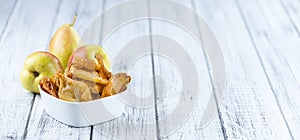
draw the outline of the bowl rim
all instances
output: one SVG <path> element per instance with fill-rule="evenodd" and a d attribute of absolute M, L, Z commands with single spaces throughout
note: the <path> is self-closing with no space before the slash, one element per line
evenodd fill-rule
<path fill-rule="evenodd" d="M 119 95 L 124 93 L 124 91 L 117 94 L 106 97 L 93 100 L 89 101 L 81 102 L 72 102 L 64 100 L 54 97 L 46 92 L 46 91 L 43 90 L 39 84 L 39 88 L 40 94 L 47 94 L 45 95 L 55 100 L 68 104 L 80 105 L 81 104 L 88 104 L 93 102 L 97 102 L 110 99 L 110 98 L 114 98 L 118 96 L 121 96 Z M 42 96 L 41 97 L 42 99 Z"/>

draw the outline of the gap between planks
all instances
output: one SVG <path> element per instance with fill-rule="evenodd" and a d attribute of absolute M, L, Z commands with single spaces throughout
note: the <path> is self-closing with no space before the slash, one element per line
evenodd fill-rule
<path fill-rule="evenodd" d="M 279 103 L 277 96 L 275 95 L 275 91 L 273 86 L 271 82 L 268 74 L 265 67 L 263 62 L 262 59 L 262 58 L 257 48 L 257 45 L 249 28 L 249 26 L 245 18 L 245 16 L 238 1 L 236 0 L 235 0 L 236 6 L 237 4 L 237 8 L 239 11 L 240 15 L 242 18 L 245 25 L 246 29 L 248 33 L 252 43 L 254 47 L 254 49 L 259 60 L 261 66 L 262 66 L 264 74 L 267 80 L 268 84 L 270 87 L 274 97 L 276 101 L 276 104 L 280 111 L 281 116 L 282 116 L 289 133 L 292 139 L 294 139 L 294 138 L 291 131 L 286 119 L 285 115 L 284 115 L 280 104 Z"/>
<path fill-rule="evenodd" d="M 213 94 L 212 92 L 214 99 L 217 109 L 217 112 L 218 118 L 220 122 L 221 127 L 224 140 L 228 138 L 227 134 L 226 133 L 226 129 L 224 125 L 224 121 L 222 117 L 222 115 L 219 107 L 220 101 L 217 100 L 215 89 L 215 86 L 212 80 L 212 76 L 210 64 L 209 63 L 207 54 L 203 51 L 204 56 L 206 65 L 208 69 L 209 79 L 212 86 Z M 195 14 L 195 17 L 198 30 L 200 35 L 201 35 L 201 30 L 199 26 L 197 14 Z M 195 5 L 195 0 L 191 0 L 192 4 L 192 7 L 194 11 L 197 11 L 197 9 Z"/>
<path fill-rule="evenodd" d="M 25 131 L 24 129 L 23 139 L 26 139 L 27 134 L 28 130 L 27 131 L 30 120 L 32 112 L 32 111 L 36 97 L 38 95 L 34 94 L 33 97 L 32 102 L 31 100 L 31 105 L 28 117 L 26 122 Z M 51 31 L 53 31 L 54 30 L 54 26 L 59 13 L 62 2 L 62 0 L 60 0 L 57 6 L 57 8 L 55 14 L 56 12 L 55 18 L 53 22 L 51 27 Z M 52 34 L 51 32 L 50 33 L 49 37 L 51 38 Z M 47 50 L 48 45 L 46 48 Z"/>
<path fill-rule="evenodd" d="M 7 18 L 5 23 L 4 24 L 3 28 L 0 34 L 0 44 L 1 44 L 4 32 L 5 32 L 7 26 L 10 21 L 10 18 L 12 14 L 15 10 L 15 8 L 18 2 L 18 0 L 14 0 L 13 6 L 12 7 L 9 12 L 8 18 Z"/>

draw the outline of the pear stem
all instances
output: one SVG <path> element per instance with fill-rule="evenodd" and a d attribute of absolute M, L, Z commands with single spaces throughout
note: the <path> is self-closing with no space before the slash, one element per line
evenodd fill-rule
<path fill-rule="evenodd" d="M 69 25 L 72 26 L 75 24 L 77 16 L 77 13 L 75 13 L 72 23 Z"/>

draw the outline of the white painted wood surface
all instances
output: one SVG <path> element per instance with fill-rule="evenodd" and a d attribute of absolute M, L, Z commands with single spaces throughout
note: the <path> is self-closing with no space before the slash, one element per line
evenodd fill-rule
<path fill-rule="evenodd" d="M 291 41 L 288 42 L 288 44 L 283 44 L 280 46 L 286 46 L 290 48 L 288 49 L 283 49 L 281 48 L 282 51 L 284 51 L 285 56 L 289 64 L 290 68 L 293 72 L 294 76 L 298 83 L 300 83 L 300 65 L 299 58 L 300 54 L 299 47 L 299 42 L 297 39 L 300 35 L 300 2 L 296 0 L 282 0 L 280 1 L 283 6 L 284 10 L 288 16 L 290 18 L 282 18 L 282 16 L 280 16 L 278 20 L 285 24 L 285 32 L 285 33 L 289 35 Z M 286 28 L 289 24 L 290 25 L 293 27 L 287 28 Z M 283 20 L 288 20 L 286 21 L 285 21 Z M 287 21 L 289 21 L 291 22 L 287 22 Z"/>
<path fill-rule="evenodd" d="M 300 50 L 299 48 L 300 42 L 299 37 L 288 15 L 284 9 L 279 1 L 274 1 L 263 0 L 259 1 L 254 1 L 240 2 L 240 9 L 241 9 L 246 22 L 251 34 L 255 47 L 257 50 L 265 70 L 266 76 L 267 76 L 272 89 L 276 100 L 284 118 L 291 132 L 293 138 L 298 139 L 300 138 L 300 133 L 296 133 L 300 131 L 300 122 L 294 120 L 300 120 L 299 116 L 300 96 L 299 92 L 300 88 L 296 77 L 294 73 L 300 73 L 297 71 L 294 72 L 290 65 L 293 65 L 297 63 L 290 63 L 297 57 L 299 61 L 300 56 L 298 55 L 291 54 L 291 50 L 292 51 L 296 52 Z M 253 15 L 257 14 L 259 13 L 263 16 L 255 18 L 255 20 L 252 19 Z M 255 4 L 257 9 L 251 8 L 248 7 L 254 7 Z M 243 6 L 247 4 L 249 6 Z"/>
<path fill-rule="evenodd" d="M 130 40 L 142 35 L 151 34 L 165 34 L 182 44 L 193 59 L 198 60 L 197 71 L 201 80 L 200 87 L 203 91 L 203 99 L 199 99 L 189 120 L 180 128 L 170 135 L 164 136 L 165 129 L 175 124 L 163 122 L 156 125 L 154 121 L 165 118 L 176 105 L 178 94 L 173 94 L 180 90 L 180 75 L 175 71 L 169 72 L 176 67 L 163 57 L 147 55 L 132 65 L 128 71 L 132 76 L 134 80 L 131 85 L 134 94 L 142 96 L 151 95 L 153 103 L 157 102 L 157 113 L 154 107 L 143 109 L 126 105 L 126 112 L 118 119 L 91 127 L 77 128 L 65 125 L 48 116 L 45 112 L 39 95 L 34 95 L 23 89 L 19 83 L 19 74 L 23 67 L 23 63 L 26 56 L 35 51 L 46 50 L 51 36 L 59 26 L 72 20 L 74 12 L 79 14 L 75 27 L 81 36 L 90 22 L 105 10 L 125 2 L 124 0 L 85 1 L 77 0 L 73 1 L 65 0 L 44 1 L 32 0 L 13 0 L 11 1 L 1 1 L 0 10 L 0 64 L 1 68 L 0 77 L 0 139 L 113 139 L 154 139 L 158 138 L 167 139 L 299 139 L 300 121 L 299 87 L 300 75 L 300 35 L 299 31 L 300 25 L 300 16 L 299 12 L 300 2 L 296 0 L 230 0 L 226 1 L 218 0 L 207 0 L 175 1 L 197 11 L 208 23 L 218 38 L 225 58 L 227 77 L 226 93 L 220 104 L 220 114 L 216 116 L 210 125 L 204 129 L 200 129 L 201 114 L 207 97 L 212 91 L 206 59 L 202 51 L 189 36 L 175 26 L 158 21 L 146 19 L 128 24 L 122 27 L 103 44 L 109 55 L 114 58 L 119 50 Z M 148 51 L 161 49 L 161 43 L 154 38 L 145 42 L 145 47 Z M 104 26 L 108 26 L 110 22 L 120 20 L 118 15 L 110 17 L 104 17 Z M 155 75 L 156 97 L 154 96 L 153 71 Z M 181 16 L 179 11 L 173 10 L 177 12 L 178 18 L 184 20 L 191 20 Z M 123 12 L 119 14 L 136 14 L 133 7 L 132 11 Z M 100 38 L 102 33 L 105 27 L 98 28 Z M 185 102 L 190 101 L 188 97 Z"/>
<path fill-rule="evenodd" d="M 162 55 L 153 55 L 154 63 L 154 69 L 156 89 L 156 93 L 158 120 L 163 120 L 158 124 L 160 138 L 165 139 L 187 139 L 191 140 L 196 139 L 224 139 L 220 121 L 217 113 L 208 127 L 202 128 L 200 122 L 210 96 L 213 92 L 206 60 L 203 49 L 201 47 L 190 35 L 179 26 L 163 21 L 153 19 L 151 21 L 152 47 L 154 52 L 164 54 Z M 181 45 L 182 51 L 186 51 L 186 54 L 190 56 L 193 64 L 195 65 L 197 75 L 193 75 L 199 79 L 199 89 L 198 98 L 194 98 L 187 94 L 183 94 L 181 98 L 182 93 L 187 93 L 190 89 L 183 89 L 182 80 L 184 78 L 184 74 L 180 72 L 176 65 L 181 62 L 176 62 L 164 53 L 164 50 L 169 50 L 180 58 L 185 53 L 180 51 L 176 53 L 172 48 L 173 46 L 166 41 L 160 36 L 164 36 L 174 40 L 176 42 Z M 186 104 L 186 109 L 191 107 L 187 105 L 195 100 L 195 105 L 193 108 L 192 113 L 182 125 L 178 125 L 182 123 L 182 122 L 178 120 L 176 116 L 166 119 L 174 110 L 178 104 L 180 99 L 185 106 Z M 176 15 L 177 20 L 184 20 L 193 23 L 197 23 L 195 16 L 189 17 L 179 11 Z M 161 11 L 156 11 L 167 17 L 177 12 L 177 8 L 173 6 L 170 11 L 164 11 L 167 9 L 158 9 Z M 194 10 L 194 7 L 192 1 L 173 1 Z M 169 129 L 178 127 L 175 132 L 169 134 Z M 185 67 L 192 68 L 190 63 L 186 62 Z M 196 80 L 190 78 L 191 82 L 195 82 Z M 153 6 L 159 4 L 153 2 Z M 183 60 L 187 58 L 183 56 Z M 197 25 L 195 25 L 196 29 Z"/>
<path fill-rule="evenodd" d="M 20 139 L 24 137 L 27 132 L 27 126 L 33 103 L 34 95 L 23 89 L 19 82 L 19 74 L 23 67 L 23 61 L 32 51 L 42 50 L 46 47 L 49 37 L 51 28 L 56 14 L 56 9 L 59 3 L 57 0 L 50 3 L 45 3 L 45 1 L 37 1 L 31 0 L 29 1 L 18 1 L 15 3 L 15 7 L 11 13 L 8 23 L 4 30 L 0 47 L 1 53 L 1 65 L 2 69 L 1 76 L 1 97 L 0 101 L 1 107 L 1 124 L 0 122 L 1 130 L 1 139 Z M 44 11 L 47 11 L 47 16 L 44 15 Z M 41 8 L 35 8 L 37 4 Z"/>
<path fill-rule="evenodd" d="M 7 1 L 1 4 L 0 7 L 0 15 L 2 22 L 0 22 L 0 29 L 2 35 L 3 33 L 3 29 L 5 29 L 7 25 L 12 11 L 13 11 L 15 4 L 16 1 L 12 0 L 14 1 Z"/>
<path fill-rule="evenodd" d="M 76 138 L 85 139 L 89 139 L 91 132 L 91 127 L 79 128 L 73 128 L 61 123 L 54 119 L 45 112 L 40 96 L 36 96 L 34 102 L 32 111 L 31 116 L 29 120 L 28 128 L 26 138 L 29 139 L 38 138 L 43 139 L 47 138 L 60 139 L 78 139 Z M 91 5 L 91 1 L 83 3 L 79 1 L 62 1 L 59 5 L 57 11 L 55 20 L 53 20 L 53 27 L 49 28 L 52 32 L 49 38 L 48 42 L 49 42 L 50 38 L 54 33 L 56 29 L 63 24 L 70 23 L 75 13 L 78 13 L 78 18 L 74 26 L 76 28 L 85 24 L 90 20 L 81 20 L 81 17 L 90 18 L 97 15 L 97 13 L 100 13 L 102 9 L 100 7 L 103 3 L 94 1 Z M 91 13 L 83 13 L 83 7 L 89 7 Z M 48 50 L 48 43 L 44 49 L 44 50 Z"/>
<path fill-rule="evenodd" d="M 197 10 L 207 21 L 215 32 L 220 42 L 225 59 L 227 74 L 227 79 L 226 92 L 220 106 L 221 113 L 221 117 L 224 122 L 226 136 L 230 139 L 260 139 L 264 138 L 277 139 L 291 139 L 290 133 L 274 95 L 269 84 L 263 68 L 248 31 L 235 1 L 224 1 L 220 0 L 208 1 L 195 1 L 195 3 Z M 245 1 L 243 6 L 247 6 L 251 5 Z M 258 5 L 254 4 L 248 9 L 252 9 Z M 263 15 L 260 13 L 255 15 L 257 16 Z"/>
<path fill-rule="evenodd" d="M 144 106 L 145 104 L 142 100 L 142 98 L 139 98 L 133 102 L 135 106 L 129 105 L 126 105 L 126 112 L 120 118 L 101 124 L 94 126 L 92 139 L 111 139 L 109 138 L 118 139 L 155 139 L 157 136 L 155 121 L 155 115 L 154 108 L 141 108 L 136 106 Z M 126 10 L 126 8 L 121 8 L 116 11 L 119 11 L 112 16 L 104 15 L 103 20 L 103 30 L 102 39 L 107 38 L 103 43 L 101 43 L 104 47 L 113 64 L 116 61 L 116 58 L 121 51 L 129 55 L 132 53 L 128 50 L 122 50 L 123 47 L 131 43 L 137 43 L 135 42 L 130 42 L 135 38 L 149 34 L 149 20 L 143 20 L 127 24 L 121 27 L 117 30 L 108 38 L 103 33 L 111 32 L 110 27 L 113 26 L 111 23 L 117 23 L 123 19 L 119 18 L 121 14 L 126 14 L 134 16 L 141 14 L 147 14 L 147 8 L 139 12 L 135 11 L 134 7 L 131 7 L 130 10 Z M 132 79 L 137 79 L 132 81 L 130 91 L 131 89 L 131 93 L 137 96 L 143 96 L 150 95 L 151 99 L 150 102 L 154 103 L 154 99 L 152 85 L 151 87 L 152 71 L 151 58 L 149 54 L 136 61 L 123 58 L 127 61 L 132 62 L 130 66 L 126 66 L 122 62 L 120 66 L 115 67 L 114 64 L 112 68 L 113 73 L 119 72 L 117 70 L 126 70 L 132 77 Z M 111 1 L 105 1 L 104 9 L 107 11 L 114 7 L 127 2 L 127 0 L 113 0 Z M 143 46 L 139 46 L 133 51 L 144 50 L 150 52 L 150 40 L 148 37 L 145 41 Z M 145 6 L 147 6 L 147 3 L 139 3 Z"/>

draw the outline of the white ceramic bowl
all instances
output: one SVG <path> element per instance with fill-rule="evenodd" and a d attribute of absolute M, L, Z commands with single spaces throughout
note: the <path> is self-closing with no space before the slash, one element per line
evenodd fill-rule
<path fill-rule="evenodd" d="M 47 113 L 54 118 L 59 121 L 63 123 L 71 126 L 80 127 L 93 125 L 108 121 L 116 118 L 120 116 L 121 116 L 125 109 L 125 105 L 119 97 L 118 97 L 120 93 L 116 95 L 111 96 L 100 99 L 95 100 L 86 102 L 70 102 L 59 99 L 54 97 L 50 95 L 44 91 L 39 87 L 40 92 L 42 100 L 42 102 Z"/>

